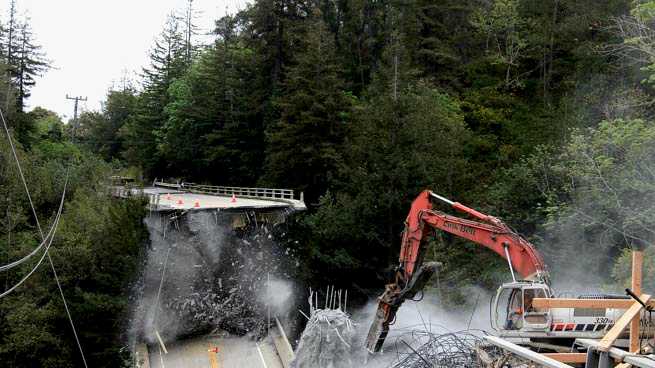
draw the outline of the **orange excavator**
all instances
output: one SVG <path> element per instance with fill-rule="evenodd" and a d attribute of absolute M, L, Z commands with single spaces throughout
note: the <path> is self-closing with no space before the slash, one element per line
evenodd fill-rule
<path fill-rule="evenodd" d="M 394 281 L 386 285 L 384 293 L 379 297 L 378 308 L 366 340 L 366 348 L 372 353 L 380 351 L 398 310 L 404 301 L 413 299 L 425 286 L 440 265 L 436 262 L 423 262 L 428 238 L 433 231 L 440 230 L 471 241 L 491 250 L 507 260 L 513 282 L 502 284 L 492 302 L 494 306 L 491 323 L 492 327 L 498 331 L 500 336 L 541 339 L 560 338 L 601 338 L 622 312 L 617 310 L 547 309 L 536 309 L 530 304 L 533 298 L 553 298 L 548 271 L 542 257 L 533 245 L 497 218 L 482 213 L 429 191 L 425 189 L 413 202 L 405 223 L 399 259 Z M 433 208 L 433 202 L 439 202 L 473 218 L 472 220 L 450 215 Z"/>

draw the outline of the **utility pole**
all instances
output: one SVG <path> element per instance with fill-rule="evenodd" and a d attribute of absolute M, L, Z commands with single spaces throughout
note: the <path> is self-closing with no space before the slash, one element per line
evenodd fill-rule
<path fill-rule="evenodd" d="M 75 101 L 74 106 L 74 116 L 73 121 L 75 122 L 77 121 L 78 111 L 78 105 L 79 101 L 87 101 L 87 97 L 79 97 L 81 96 L 74 97 L 70 97 L 67 93 L 66 98 L 66 99 L 73 100 Z"/>
<path fill-rule="evenodd" d="M 66 99 L 72 100 L 76 101 L 74 103 L 74 116 L 72 122 L 72 133 L 74 136 L 74 132 L 79 128 L 78 119 L 77 121 L 78 115 L 78 107 L 79 101 L 87 101 L 87 97 L 75 96 L 77 97 L 70 97 L 67 93 L 66 95 Z"/>

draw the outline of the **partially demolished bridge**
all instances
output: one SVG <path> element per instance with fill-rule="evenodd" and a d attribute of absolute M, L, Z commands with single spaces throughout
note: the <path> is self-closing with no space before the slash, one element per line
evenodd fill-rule
<path fill-rule="evenodd" d="M 116 198 L 146 197 L 150 213 L 146 219 L 151 240 L 142 282 L 143 288 L 137 304 L 134 328 L 137 342 L 135 367 L 243 367 L 288 368 L 293 356 L 293 351 L 286 336 L 283 316 L 278 317 L 279 306 L 269 303 L 271 288 L 269 280 L 283 273 L 284 252 L 271 236 L 276 226 L 285 222 L 289 213 L 306 210 L 302 195 L 286 189 L 228 187 L 156 181 L 151 186 L 140 188 L 124 182 L 111 186 L 111 194 Z"/>

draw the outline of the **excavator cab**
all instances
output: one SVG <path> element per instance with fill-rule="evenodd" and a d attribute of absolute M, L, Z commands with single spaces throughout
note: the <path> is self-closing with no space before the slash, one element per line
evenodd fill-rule
<path fill-rule="evenodd" d="M 549 309 L 537 309 L 532 304 L 533 298 L 548 298 L 552 297 L 552 292 L 550 288 L 547 284 L 539 282 L 521 281 L 516 281 L 503 284 L 498 290 L 492 302 L 493 308 L 492 323 L 492 327 L 497 330 L 530 331 L 546 331 L 550 325 L 552 317 Z"/>

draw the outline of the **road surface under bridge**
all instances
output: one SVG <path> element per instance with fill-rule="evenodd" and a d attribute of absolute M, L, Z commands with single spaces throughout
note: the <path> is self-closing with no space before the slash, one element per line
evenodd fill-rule
<path fill-rule="evenodd" d="M 165 345 L 153 344 L 141 344 L 137 347 L 135 368 L 219 368 L 239 368 L 243 367 L 254 368 L 289 368 L 294 356 L 293 350 L 279 321 L 275 317 L 275 321 L 265 339 L 257 341 L 247 337 L 226 337 L 210 335 L 179 341 Z"/>

